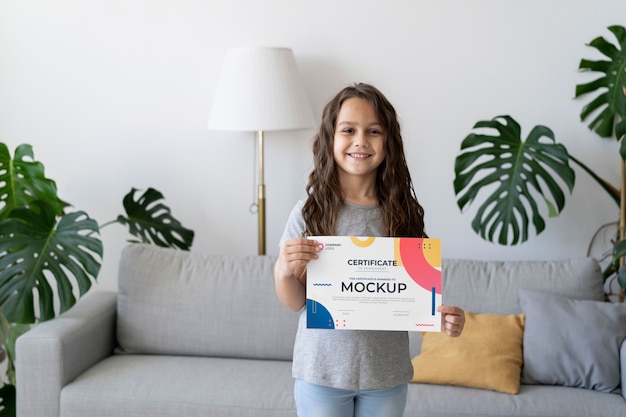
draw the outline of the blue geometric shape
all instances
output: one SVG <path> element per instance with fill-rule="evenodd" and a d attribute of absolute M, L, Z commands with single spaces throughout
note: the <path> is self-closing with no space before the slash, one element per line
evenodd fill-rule
<path fill-rule="evenodd" d="M 435 304 L 436 300 L 436 287 L 432 287 L 431 296 L 431 314 L 432 316 L 436 315 L 436 308 Z"/>
<path fill-rule="evenodd" d="M 323 305 L 316 301 L 309 299 L 306 300 L 307 316 L 307 328 L 328 329 L 335 329 L 334 321 L 330 313 Z"/>

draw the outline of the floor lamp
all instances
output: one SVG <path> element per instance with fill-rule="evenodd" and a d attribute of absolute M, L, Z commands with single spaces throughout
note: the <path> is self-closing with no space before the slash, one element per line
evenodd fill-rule
<path fill-rule="evenodd" d="M 303 87 L 292 50 L 288 48 L 245 47 L 230 49 L 226 56 L 215 95 L 208 125 L 210 130 L 249 131 L 257 132 L 258 150 L 258 193 L 257 197 L 258 225 L 258 255 L 266 255 L 265 204 L 266 200 L 264 178 L 264 132 L 268 131 L 305 129 L 314 127 L 314 120 L 306 93 Z"/>

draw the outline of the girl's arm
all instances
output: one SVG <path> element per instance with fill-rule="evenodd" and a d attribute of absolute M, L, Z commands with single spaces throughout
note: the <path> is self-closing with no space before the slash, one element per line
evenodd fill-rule
<path fill-rule="evenodd" d="M 299 311 L 304 307 L 306 300 L 306 267 L 310 260 L 317 259 L 318 245 L 316 241 L 303 238 L 296 238 L 284 242 L 280 249 L 280 252 L 274 268 L 275 286 L 277 295 L 282 304 L 294 311 Z"/>

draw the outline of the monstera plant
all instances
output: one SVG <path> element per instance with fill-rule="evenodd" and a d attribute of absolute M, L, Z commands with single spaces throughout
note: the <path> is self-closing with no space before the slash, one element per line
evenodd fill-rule
<path fill-rule="evenodd" d="M 123 204 L 126 214 L 101 226 L 84 211 L 69 211 L 70 205 L 58 197 L 55 181 L 45 177 L 43 164 L 35 160 L 31 145 L 25 144 L 18 146 L 12 159 L 6 144 L 0 144 L 0 361 L 6 361 L 7 374 L 0 392 L 1 403 L 0 416 L 15 416 L 15 340 L 35 323 L 48 320 L 72 307 L 80 296 L 86 293 L 97 279 L 103 257 L 103 245 L 99 235 L 100 228 L 113 222 L 127 226 L 133 242 L 141 242 L 188 250 L 193 242 L 194 232 L 184 227 L 172 216 L 168 207 L 163 204 L 161 193 L 150 188 L 136 199 L 137 190 L 133 189 L 124 197 Z"/>
<path fill-rule="evenodd" d="M 459 208 L 463 210 L 480 197 L 484 197 L 484 201 L 478 208 L 472 222 L 472 228 L 485 240 L 504 245 L 514 245 L 522 243 L 529 239 L 529 230 L 533 227 L 537 235 L 545 229 L 544 215 L 557 216 L 563 209 L 567 194 L 572 192 L 575 182 L 575 174 L 571 164 L 576 165 L 589 175 L 605 190 L 621 209 L 624 222 L 624 184 L 618 189 L 600 177 L 587 166 L 571 155 L 563 145 L 556 142 L 553 132 L 545 126 L 535 126 L 526 138 L 522 137 L 520 125 L 510 116 L 506 115 L 476 123 L 473 131 L 462 141 L 460 154 L 456 157 L 454 188 Z M 609 30 L 617 40 L 617 45 L 600 36 L 588 43 L 607 59 L 597 60 L 581 60 L 578 70 L 600 75 L 592 81 L 576 86 L 575 98 L 594 96 L 583 108 L 580 115 L 582 121 L 590 120 L 588 127 L 602 138 L 612 138 L 620 142 L 619 151 L 623 174 L 626 155 L 626 143 L 623 139 L 626 132 L 626 29 L 621 26 L 610 26 Z M 626 287 L 626 271 L 617 263 L 626 253 L 626 242 L 622 233 L 615 243 L 612 262 L 607 273 L 621 269 L 619 282 L 622 289 Z"/>

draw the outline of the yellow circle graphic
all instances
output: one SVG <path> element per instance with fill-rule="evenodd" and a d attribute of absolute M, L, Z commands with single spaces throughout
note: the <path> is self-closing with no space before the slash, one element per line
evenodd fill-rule
<path fill-rule="evenodd" d="M 441 268 L 441 250 L 440 243 L 439 239 L 425 239 L 424 242 L 428 242 L 428 249 L 424 249 L 424 255 L 426 260 L 432 267 L 437 268 Z"/>
<path fill-rule="evenodd" d="M 375 237 L 368 237 L 363 240 L 361 240 L 361 238 L 355 236 L 351 236 L 351 240 L 356 246 L 361 247 L 367 247 L 371 245 L 375 240 Z"/>

